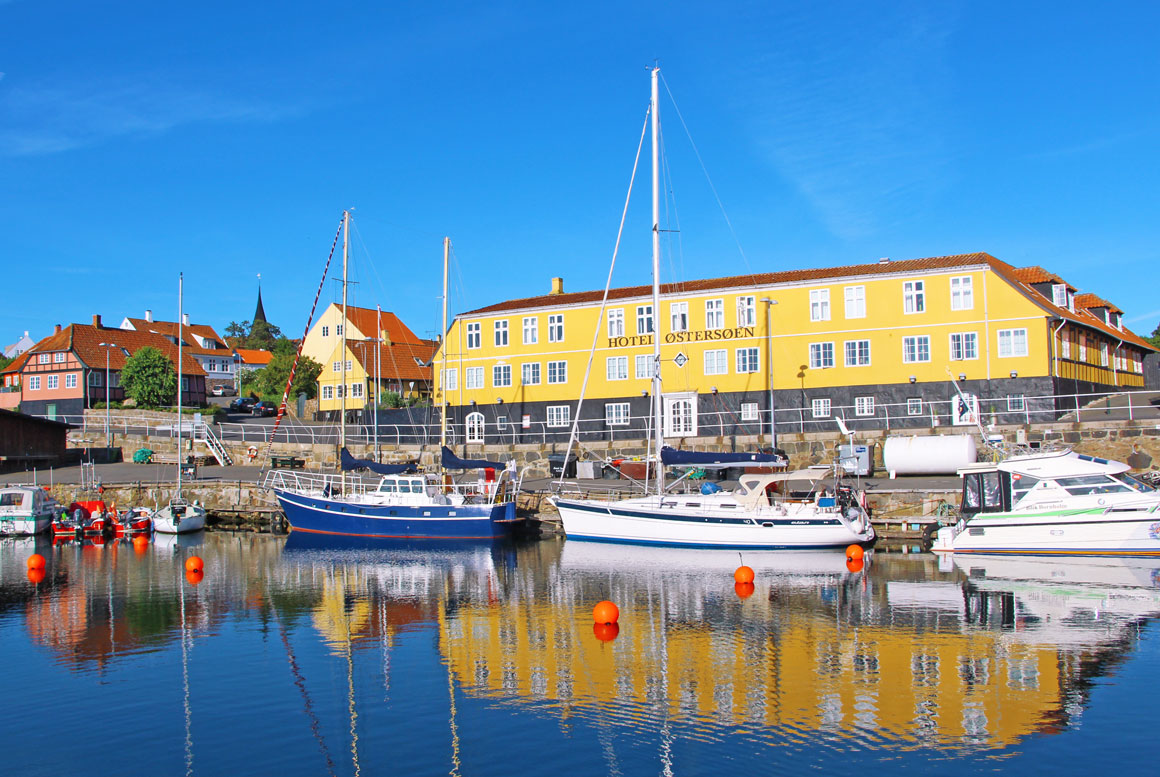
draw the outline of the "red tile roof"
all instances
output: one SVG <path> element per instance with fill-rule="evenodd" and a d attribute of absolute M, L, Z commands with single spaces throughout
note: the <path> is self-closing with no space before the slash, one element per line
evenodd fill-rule
<path fill-rule="evenodd" d="M 1076 296 L 1074 300 L 1076 308 L 1088 309 L 1104 307 L 1109 309 L 1110 312 L 1122 314 L 1124 312 L 1113 304 L 1103 299 L 1092 293 L 1083 293 Z"/>
<path fill-rule="evenodd" d="M 87 367 L 96 368 L 105 366 L 107 352 L 109 369 L 122 370 L 127 359 L 125 349 L 132 355 L 145 346 L 153 347 L 160 351 L 176 366 L 178 359 L 177 346 L 161 335 L 155 333 L 81 324 L 72 324 L 60 331 L 43 339 L 25 353 L 60 351 L 72 351 Z M 194 358 L 182 359 L 183 374 L 187 376 L 204 376 L 205 372 Z M 102 343 L 113 344 L 112 348 L 100 345 Z"/>
<path fill-rule="evenodd" d="M 180 328 L 186 352 L 194 355 L 213 356 L 223 357 L 227 355 L 228 348 L 223 338 L 219 336 L 213 328 L 207 325 L 191 324 Z M 178 323 L 158 320 L 151 321 L 131 317 L 127 319 L 137 331 L 152 332 L 177 338 L 179 329 Z M 204 348 L 196 342 L 194 333 L 204 339 L 219 343 L 223 347 L 216 349 Z"/>
<path fill-rule="evenodd" d="M 1057 276 L 1039 267 L 1016 268 L 986 253 L 975 253 L 834 267 L 764 273 L 663 284 L 660 290 L 662 295 L 720 290 L 886 274 L 905 275 L 940 270 L 974 267 L 988 267 L 1021 291 L 1030 299 L 1056 317 L 1066 319 L 1098 330 L 1110 336 L 1151 351 L 1160 350 L 1127 329 L 1120 330 L 1084 313 L 1079 313 L 1057 306 L 1030 285 L 1042 282 L 1067 283 Z M 542 308 L 557 308 L 572 305 L 599 302 L 604 294 L 601 290 L 510 300 L 463 313 L 460 317 Z M 643 285 L 609 290 L 608 299 L 613 300 L 647 297 L 651 295 L 652 286 Z"/>
<path fill-rule="evenodd" d="M 379 344 L 378 364 L 383 378 L 395 380 L 415 380 L 430 381 L 433 377 L 433 367 L 429 366 L 438 348 L 438 343 L 433 341 L 423 341 L 413 344 Z M 376 344 L 365 341 L 350 341 L 347 346 L 371 379 L 376 377 Z"/>
<path fill-rule="evenodd" d="M 418 344 L 427 342 L 420 338 L 411 330 L 394 314 L 388 311 L 380 312 L 374 309 L 361 308 L 347 305 L 347 319 L 365 336 L 371 338 L 377 338 L 379 329 L 378 325 L 381 321 L 381 329 L 386 332 L 386 338 L 392 343 L 407 343 Z"/>
<path fill-rule="evenodd" d="M 241 357 L 244 364 L 264 366 L 270 362 L 273 356 L 272 352 L 260 349 L 250 349 L 234 348 L 235 352 Z"/>
<path fill-rule="evenodd" d="M 26 351 L 15 357 L 11 363 L 6 367 L 0 370 L 0 374 L 13 373 L 20 372 L 24 365 L 28 361 L 31 348 L 30 351 Z"/>

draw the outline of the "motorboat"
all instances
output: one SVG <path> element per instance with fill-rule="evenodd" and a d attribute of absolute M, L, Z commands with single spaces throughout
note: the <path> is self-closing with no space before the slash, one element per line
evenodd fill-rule
<path fill-rule="evenodd" d="M 60 510 L 60 506 L 43 487 L 28 485 L 14 485 L 0 488 L 0 535 L 34 535 L 49 529 L 54 518 Z"/>
<path fill-rule="evenodd" d="M 174 498 L 170 503 L 154 512 L 150 517 L 155 532 L 166 534 L 185 534 L 199 531 L 205 528 L 206 518 L 206 509 L 198 502 L 189 502 L 180 498 Z"/>
<path fill-rule="evenodd" d="M 959 522 L 937 530 L 932 548 L 935 553 L 1020 553 L 1160 556 L 1160 491 L 1129 474 L 1128 464 L 1064 450 L 1015 455 L 996 462 L 981 462 L 958 470 L 963 482 Z"/>

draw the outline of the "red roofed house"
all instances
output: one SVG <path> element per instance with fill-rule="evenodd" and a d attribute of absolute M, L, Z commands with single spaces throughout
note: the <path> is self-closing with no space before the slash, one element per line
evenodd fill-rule
<path fill-rule="evenodd" d="M 236 365 L 232 349 L 211 326 L 190 323 L 188 314 L 184 314 L 184 320 L 181 327 L 181 334 L 184 344 L 183 351 L 185 358 L 194 358 L 204 371 L 207 390 L 217 385 L 236 386 Z M 145 310 L 145 318 L 125 317 L 119 328 L 126 330 L 156 333 L 166 338 L 176 345 L 179 327 L 177 322 L 159 321 L 154 319 L 151 310 Z"/>
<path fill-rule="evenodd" d="M 236 362 L 236 369 L 238 373 L 252 371 L 261 369 L 268 365 L 273 357 L 272 352 L 261 349 L 251 349 L 235 348 L 234 351 L 237 357 Z"/>
<path fill-rule="evenodd" d="M 19 388 L 20 412 L 55 419 L 61 416 L 81 416 L 85 409 L 99 402 L 124 400 L 124 392 L 120 385 L 120 373 L 129 357 L 143 347 L 150 346 L 160 351 L 176 365 L 178 360 L 176 344 L 159 334 L 103 326 L 99 315 L 94 315 L 92 324 L 73 324 L 63 329 L 58 325 L 53 333 L 37 343 L 6 371 L 2 373 L 5 385 L 13 377 Z M 205 373 L 195 359 L 184 359 L 181 381 L 184 403 L 189 406 L 204 405 L 206 400 Z M 18 364 L 19 368 L 14 373 L 10 370 Z"/>

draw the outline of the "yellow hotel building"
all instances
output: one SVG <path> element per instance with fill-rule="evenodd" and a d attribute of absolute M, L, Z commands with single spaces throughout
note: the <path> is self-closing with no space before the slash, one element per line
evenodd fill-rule
<path fill-rule="evenodd" d="M 660 311 L 653 311 L 651 286 L 612 289 L 602 310 L 603 291 L 564 293 L 562 279 L 554 279 L 550 295 L 502 302 L 457 315 L 434 362 L 438 376 L 436 403 L 447 401 L 450 417 L 472 442 L 565 439 L 573 421 L 595 333 L 597 341 L 582 412 L 581 436 L 589 439 L 612 438 L 620 428 L 643 428 L 649 413 L 654 334 L 660 335 L 665 436 L 686 437 L 766 433 L 773 405 L 779 432 L 833 429 L 832 417 L 875 419 L 862 427 L 915 426 L 953 422 L 953 375 L 963 390 L 979 397 L 980 412 L 1011 423 L 1046 420 L 1070 400 L 1054 400 L 1057 395 L 1100 393 L 1143 387 L 1143 354 L 1156 349 L 1122 325 L 1122 310 L 1092 294 L 1081 294 L 1059 277 L 1039 267 L 1016 268 L 986 253 L 970 254 L 720 278 L 661 285 Z"/>

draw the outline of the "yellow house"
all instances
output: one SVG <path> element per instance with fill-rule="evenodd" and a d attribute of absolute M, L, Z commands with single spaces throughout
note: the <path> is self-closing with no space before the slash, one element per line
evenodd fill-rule
<path fill-rule="evenodd" d="M 1004 423 L 1048 420 L 1064 403 L 1058 395 L 1080 395 L 1143 387 L 1143 353 L 1156 349 L 1124 327 L 1119 309 L 1093 295 L 1079 295 L 1057 277 L 1037 267 L 1017 269 L 985 253 L 961 255 L 710 279 L 661 286 L 660 311 L 654 311 L 650 286 L 611 289 L 602 307 L 603 291 L 564 293 L 562 279 L 554 279 L 551 294 L 495 304 L 457 315 L 434 362 L 450 418 L 462 425 L 469 443 L 512 438 L 565 439 L 575 415 L 594 337 L 596 342 L 580 425 L 581 438 L 607 439 L 648 425 L 654 336 L 659 333 L 665 436 L 686 437 L 768 433 L 772 408 L 780 433 L 832 429 L 834 417 L 858 418 L 861 428 L 973 423 L 979 413 Z M 952 377 L 975 405 L 959 403 Z"/>

